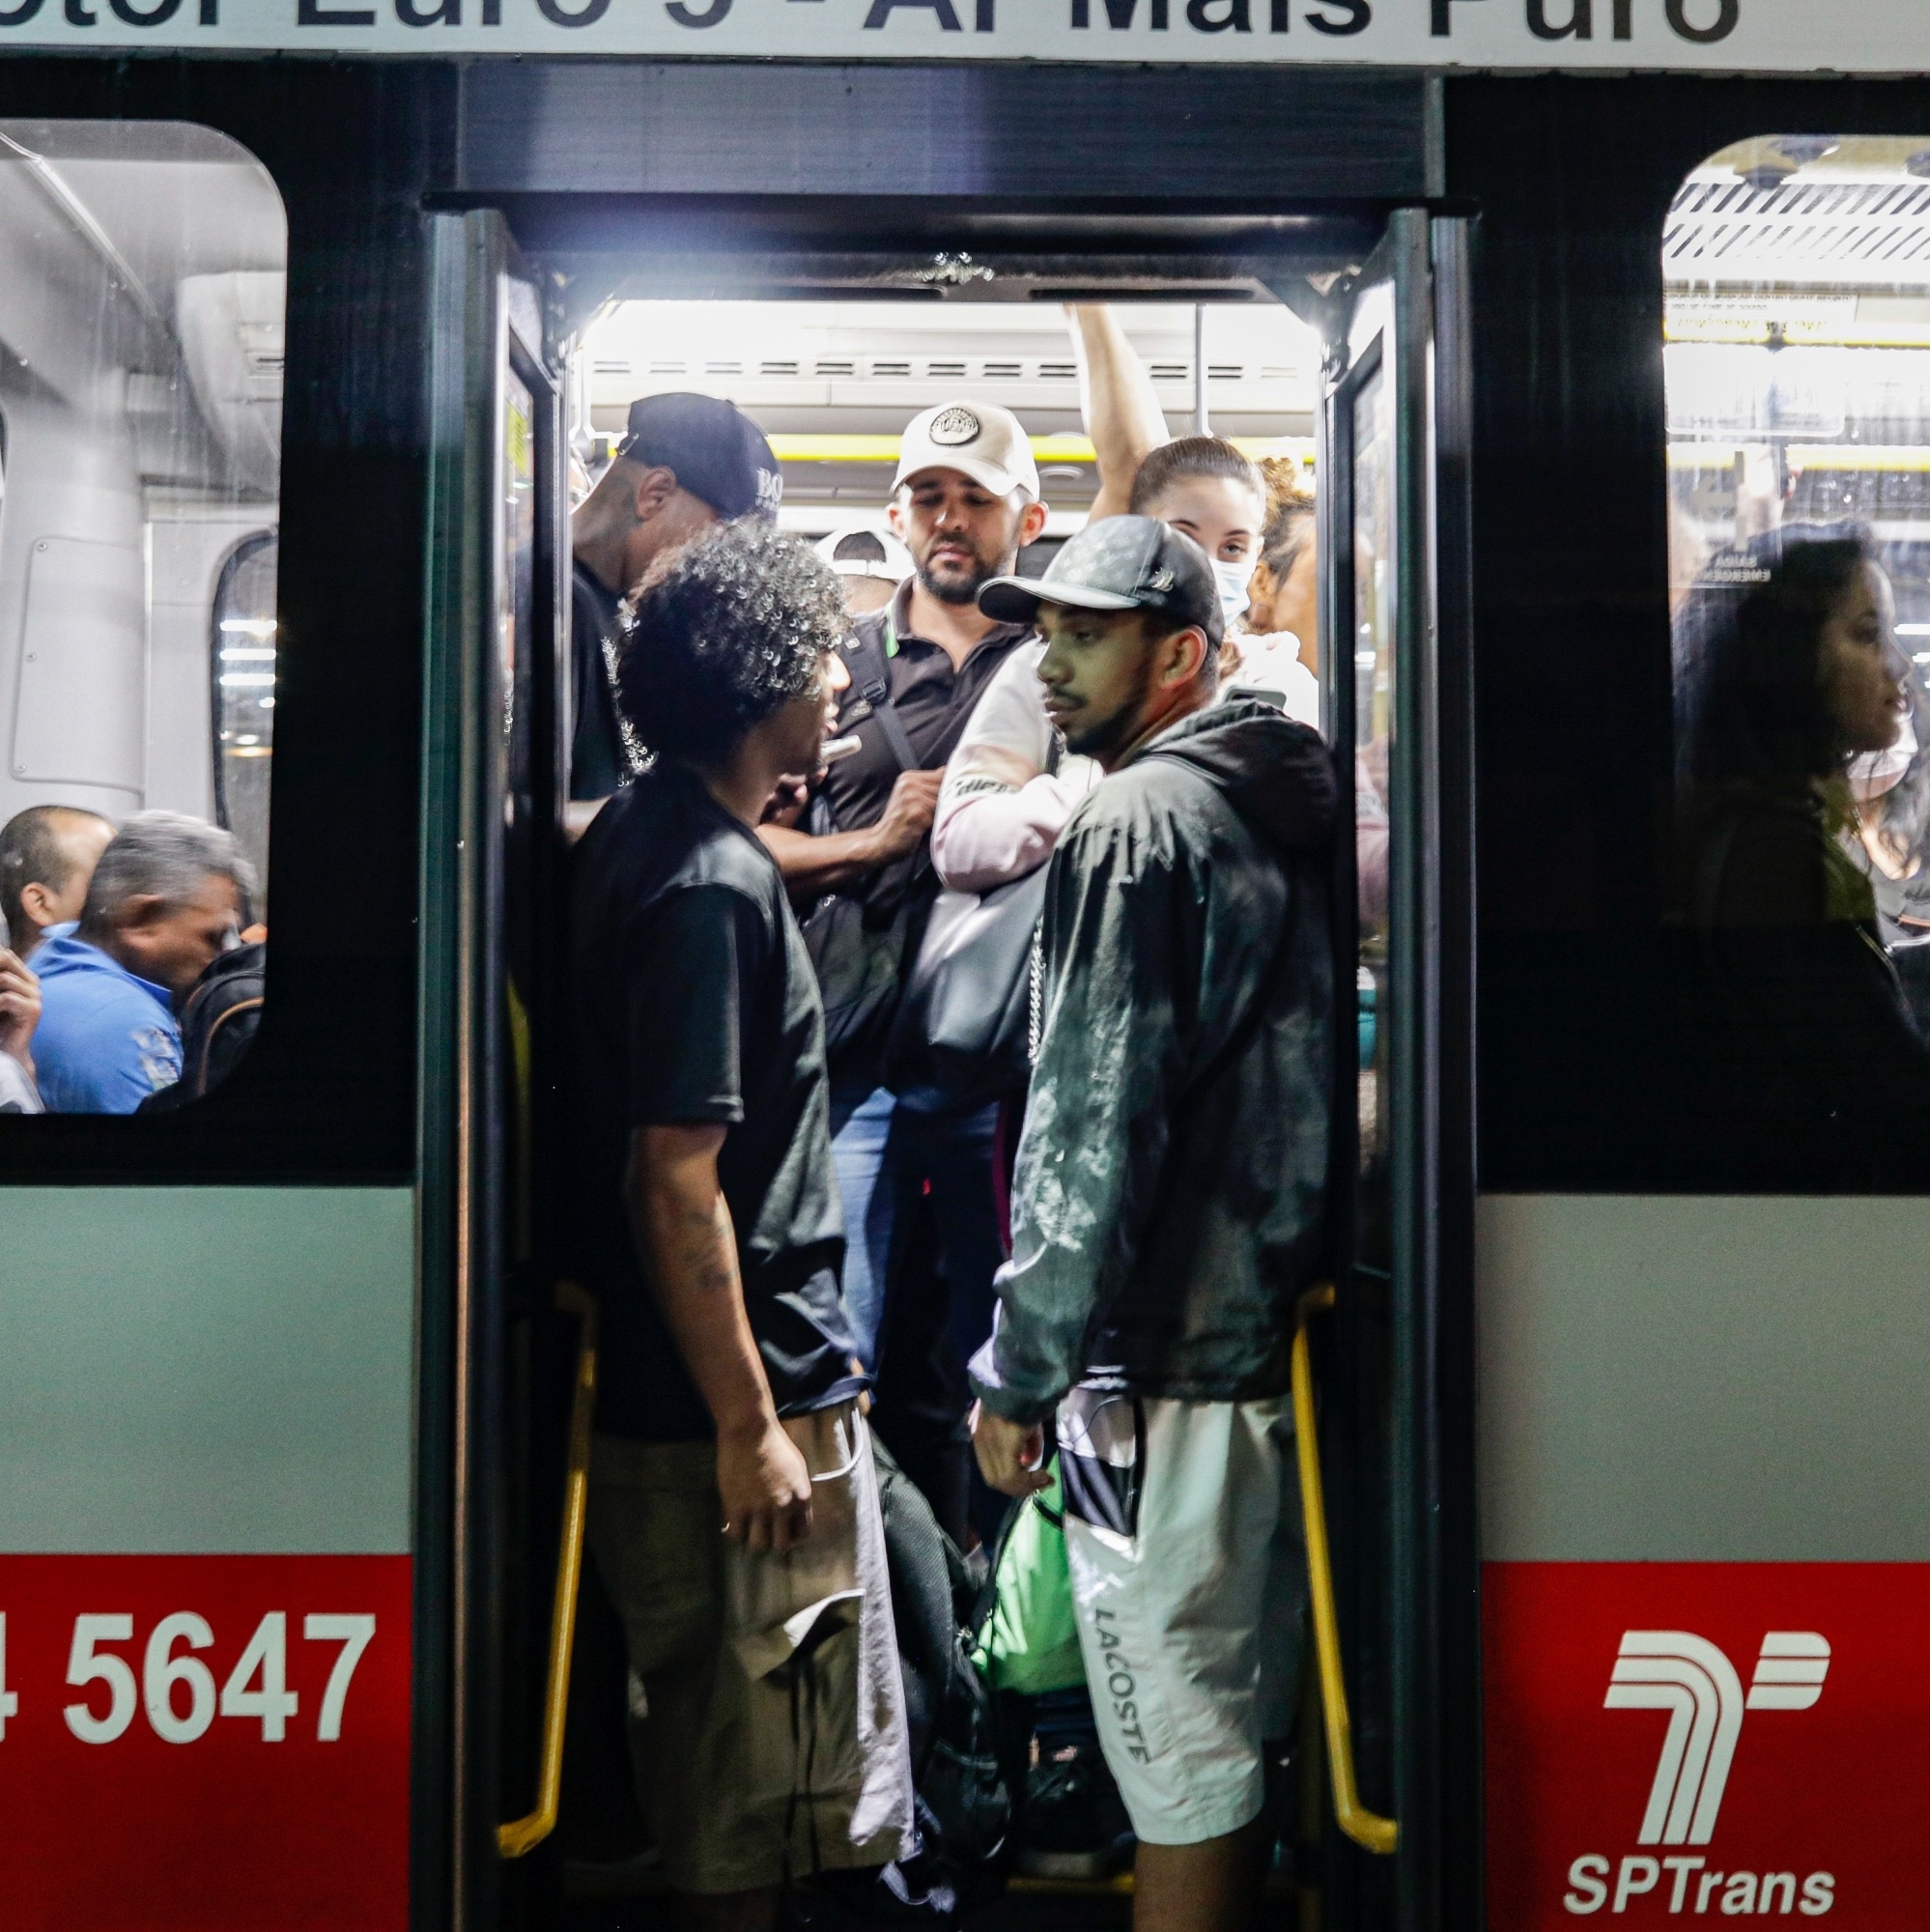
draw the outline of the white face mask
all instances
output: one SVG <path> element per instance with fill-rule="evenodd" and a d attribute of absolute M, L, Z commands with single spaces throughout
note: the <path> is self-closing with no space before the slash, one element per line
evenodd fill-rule
<path fill-rule="evenodd" d="M 1879 752 L 1860 754 L 1850 761 L 1847 770 L 1852 795 L 1859 803 L 1868 803 L 1891 791 L 1902 780 L 1918 752 L 1918 743 L 1912 719 L 1906 715 L 1902 722 L 1897 739 L 1890 747 Z"/>
<path fill-rule="evenodd" d="M 1236 561 L 1213 559 L 1211 565 L 1216 581 L 1224 621 L 1229 628 L 1245 612 L 1249 602 L 1249 588 L 1257 564 L 1257 557 Z"/>

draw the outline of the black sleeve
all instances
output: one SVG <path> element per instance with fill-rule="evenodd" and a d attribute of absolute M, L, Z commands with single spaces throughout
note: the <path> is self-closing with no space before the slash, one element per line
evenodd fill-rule
<path fill-rule="evenodd" d="M 571 799 L 593 800 L 610 796 L 625 782 L 629 774 L 605 661 L 602 616 L 579 584 L 573 590 L 572 616 L 573 684 L 575 718 L 571 758 Z"/>
<path fill-rule="evenodd" d="M 759 909 L 743 895 L 726 887 L 707 884 L 676 889 L 640 915 L 624 940 L 622 965 L 626 1044 L 625 1095 L 631 1126 L 738 1122 L 743 1117 L 740 1049 L 746 995 L 757 984 L 771 943 Z"/>

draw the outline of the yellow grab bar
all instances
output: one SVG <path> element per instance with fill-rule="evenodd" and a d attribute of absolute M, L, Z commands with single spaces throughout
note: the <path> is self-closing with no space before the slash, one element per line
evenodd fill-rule
<path fill-rule="evenodd" d="M 574 1282 L 559 1282 L 554 1290 L 557 1307 L 580 1318 L 581 1329 L 572 1405 L 562 1529 L 551 1630 L 551 1650 L 546 1690 L 541 1764 L 536 1807 L 527 1816 L 497 1827 L 498 1855 L 507 1860 L 524 1856 L 546 1838 L 557 1823 L 570 1671 L 581 1575 L 597 1372 L 598 1311 L 595 1301 Z"/>
<path fill-rule="evenodd" d="M 1390 1856 L 1397 1848 L 1398 1823 L 1364 1808 L 1357 1793 L 1324 1510 L 1308 1333 L 1310 1316 L 1333 1308 L 1336 1290 L 1328 1283 L 1306 1292 L 1299 1300 L 1291 1362 L 1298 1463 L 1316 1645 L 1336 1822 L 1348 1836 L 1370 1852 Z"/>

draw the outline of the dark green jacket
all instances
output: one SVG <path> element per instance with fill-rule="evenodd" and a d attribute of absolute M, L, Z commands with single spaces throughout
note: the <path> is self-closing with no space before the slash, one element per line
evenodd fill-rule
<path fill-rule="evenodd" d="M 1087 1380 L 1198 1401 L 1262 1398 L 1285 1390 L 1294 1301 L 1322 1254 L 1334 1029 L 1329 903 L 1336 792 L 1330 756 L 1317 734 L 1263 702 L 1235 697 L 1185 720 L 1093 790 L 1071 819 L 1051 862 L 1045 917 L 1045 1022 L 1014 1179 L 1012 1259 L 1000 1273 L 1000 1327 L 972 1365 L 976 1389 L 991 1411 L 1020 1422 L 1042 1419 L 1073 1383 Z"/>

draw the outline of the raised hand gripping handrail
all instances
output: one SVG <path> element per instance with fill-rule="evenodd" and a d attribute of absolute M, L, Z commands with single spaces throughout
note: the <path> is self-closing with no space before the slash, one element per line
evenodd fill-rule
<path fill-rule="evenodd" d="M 1325 1518 L 1308 1333 L 1310 1316 L 1332 1309 L 1336 1292 L 1330 1283 L 1307 1291 L 1299 1300 L 1291 1358 L 1291 1381 L 1310 1591 L 1336 1823 L 1348 1836 L 1370 1852 L 1390 1856 L 1397 1848 L 1398 1824 L 1363 1807 L 1357 1794 Z"/>
<path fill-rule="evenodd" d="M 524 1856 L 553 1832 L 558 1813 L 570 1669 L 581 1576 L 597 1372 L 598 1311 L 596 1302 L 575 1282 L 558 1282 L 553 1293 L 558 1308 L 579 1318 L 581 1328 L 571 1416 L 562 1529 L 553 1610 L 541 1759 L 536 1807 L 527 1816 L 497 1827 L 498 1855 L 507 1860 Z"/>

